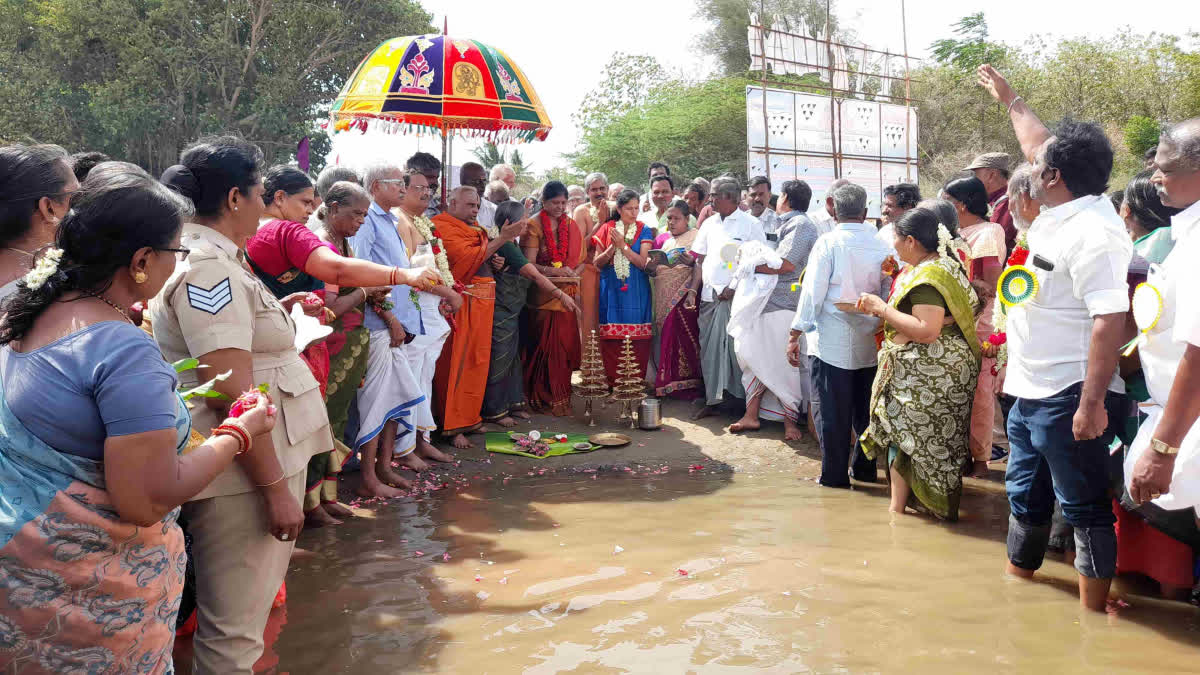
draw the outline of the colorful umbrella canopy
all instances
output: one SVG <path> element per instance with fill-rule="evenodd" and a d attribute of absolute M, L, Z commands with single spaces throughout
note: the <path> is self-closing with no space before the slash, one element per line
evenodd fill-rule
<path fill-rule="evenodd" d="M 454 134 L 485 137 L 495 142 L 516 142 L 545 139 L 552 126 L 540 100 L 521 70 L 500 50 L 478 41 L 439 35 L 395 37 L 382 43 L 359 64 L 333 105 L 331 115 L 334 131 L 375 127 L 392 132 L 434 131 L 442 135 Z"/>

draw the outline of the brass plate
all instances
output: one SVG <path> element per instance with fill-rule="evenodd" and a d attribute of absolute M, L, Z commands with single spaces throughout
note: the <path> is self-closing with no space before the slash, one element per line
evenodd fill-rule
<path fill-rule="evenodd" d="M 596 445 L 612 447 L 622 446 L 630 443 L 632 439 L 626 435 L 618 433 L 605 432 L 599 433 L 589 436 L 589 441 Z"/>

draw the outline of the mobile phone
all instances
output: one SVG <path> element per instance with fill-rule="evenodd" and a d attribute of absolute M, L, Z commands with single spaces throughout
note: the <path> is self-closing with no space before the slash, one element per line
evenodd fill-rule
<path fill-rule="evenodd" d="M 1034 254 L 1032 257 L 1032 264 L 1036 267 L 1048 271 L 1054 271 L 1054 264 L 1039 254 Z"/>

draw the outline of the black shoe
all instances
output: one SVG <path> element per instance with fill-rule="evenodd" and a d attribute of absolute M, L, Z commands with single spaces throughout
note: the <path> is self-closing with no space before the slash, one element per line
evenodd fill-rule
<path fill-rule="evenodd" d="M 1009 450 L 994 445 L 992 449 L 991 456 L 989 461 L 999 461 L 1005 459 L 1009 454 Z"/>

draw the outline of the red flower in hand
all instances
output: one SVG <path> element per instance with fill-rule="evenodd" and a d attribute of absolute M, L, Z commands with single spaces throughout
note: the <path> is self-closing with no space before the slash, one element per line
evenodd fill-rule
<path fill-rule="evenodd" d="M 1026 248 L 1017 247 L 1013 252 L 1008 259 L 1007 266 L 1024 265 L 1029 255 L 1029 250 Z"/>
<path fill-rule="evenodd" d="M 1007 339 L 1006 333 L 992 333 L 988 338 L 989 343 L 995 346 L 1000 346 L 1006 343 Z"/>

